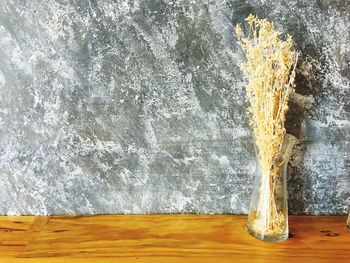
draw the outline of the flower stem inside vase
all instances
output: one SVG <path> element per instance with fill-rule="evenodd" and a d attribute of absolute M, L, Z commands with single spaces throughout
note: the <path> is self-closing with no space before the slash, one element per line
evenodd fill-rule
<path fill-rule="evenodd" d="M 295 137 L 287 134 L 285 139 L 278 159 L 279 161 L 274 163 L 269 169 L 264 169 L 262 168 L 258 159 L 257 164 L 258 172 L 256 176 L 255 184 L 251 201 L 250 210 L 248 218 L 247 229 L 251 235 L 261 240 L 274 242 L 285 241 L 288 237 L 288 214 L 287 199 L 286 178 L 287 166 L 292 147 L 296 141 Z"/>

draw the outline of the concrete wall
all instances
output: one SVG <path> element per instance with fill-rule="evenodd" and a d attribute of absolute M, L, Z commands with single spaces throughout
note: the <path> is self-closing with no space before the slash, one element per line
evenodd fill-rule
<path fill-rule="evenodd" d="M 275 22 L 278 29 L 293 35 L 297 49 L 302 52 L 298 69 L 297 90 L 302 96 L 295 96 L 291 102 L 287 126 L 288 131 L 300 139 L 300 144 L 294 148 L 289 166 L 288 183 L 290 214 L 342 214 L 347 212 L 350 199 L 350 54 L 350 5 L 348 0 L 238 1 L 221 0 L 215 1 L 163 1 L 31 0 L 1 0 L 0 8 L 0 214 L 10 214 L 179 213 L 247 213 L 255 167 L 254 152 L 250 132 L 245 93 L 245 80 L 239 67 L 244 58 L 237 45 L 234 30 L 236 23 L 242 23 L 248 14 L 253 13 Z"/>

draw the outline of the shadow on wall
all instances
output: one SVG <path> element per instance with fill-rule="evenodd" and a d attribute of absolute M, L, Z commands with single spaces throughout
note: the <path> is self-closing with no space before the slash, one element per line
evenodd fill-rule
<path fill-rule="evenodd" d="M 309 61 L 310 58 L 303 54 L 300 55 L 297 70 L 295 92 L 291 94 L 287 116 L 286 128 L 288 133 L 292 134 L 299 139 L 299 143 L 293 147 L 293 151 L 288 170 L 288 191 L 289 193 L 293 192 L 295 194 L 289 196 L 289 209 L 295 214 L 305 213 L 303 212 L 307 209 L 306 200 L 310 200 L 311 197 L 306 189 L 307 185 L 312 183 L 305 180 L 311 180 L 312 176 L 305 176 L 305 171 L 312 172 L 303 164 L 304 156 L 306 152 L 307 146 L 310 142 L 305 135 L 306 123 L 307 116 L 311 107 L 315 106 L 313 86 L 319 87 L 323 86 L 316 79 L 311 81 L 311 76 L 318 76 L 322 73 Z"/>
<path fill-rule="evenodd" d="M 307 32 L 307 26 L 303 23 L 301 19 L 296 19 L 297 22 L 288 24 L 288 32 L 293 35 L 296 49 L 300 51 L 299 59 L 297 69 L 295 93 L 291 95 L 287 117 L 286 128 L 288 133 L 292 134 L 299 139 L 299 144 L 295 145 L 289 165 L 288 174 L 288 193 L 294 193 L 289 195 L 289 211 L 292 211 L 292 214 L 305 214 L 309 204 L 313 197 L 311 192 L 309 186 L 315 184 L 314 180 L 317 176 L 309 166 L 305 164 L 304 159 L 309 145 L 312 144 L 312 138 L 307 137 L 307 122 L 308 116 L 312 115 L 312 109 L 316 108 L 322 101 L 325 88 L 323 84 L 324 78 L 324 69 L 322 65 L 327 65 L 320 47 L 323 43 L 309 43 L 305 44 L 305 36 L 299 32 Z"/>

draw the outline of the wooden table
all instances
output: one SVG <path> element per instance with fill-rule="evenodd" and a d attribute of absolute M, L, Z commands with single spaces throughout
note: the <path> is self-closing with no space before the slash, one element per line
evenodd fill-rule
<path fill-rule="evenodd" d="M 23 262 L 43 262 L 47 263 L 56 262 L 164 262 L 170 263 L 175 262 L 270 262 L 336 262 L 341 263 L 350 262 L 350 233 L 346 231 L 345 225 L 346 217 L 331 216 L 325 217 L 301 216 L 290 216 L 289 220 L 290 228 L 290 237 L 287 241 L 280 243 L 268 243 L 257 240 L 248 235 L 245 229 L 246 216 L 218 215 L 104 215 L 100 216 L 66 216 L 44 217 L 22 216 L 23 217 L 4 216 L 0 217 L 0 263 Z"/>

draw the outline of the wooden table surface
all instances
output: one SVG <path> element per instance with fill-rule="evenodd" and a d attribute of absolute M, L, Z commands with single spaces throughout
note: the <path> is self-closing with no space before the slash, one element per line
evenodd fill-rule
<path fill-rule="evenodd" d="M 350 262 L 350 234 L 345 228 L 346 217 L 330 216 L 325 217 L 303 216 L 289 216 L 290 232 L 290 237 L 287 241 L 280 243 L 270 243 L 259 241 L 248 235 L 245 229 L 246 216 L 218 215 L 102 215 L 100 216 L 65 216 L 45 217 L 23 216 L 19 217 L 7 216 L 0 217 L 0 263 L 23 262 L 153 262 L 202 262 L 270 262 Z"/>

